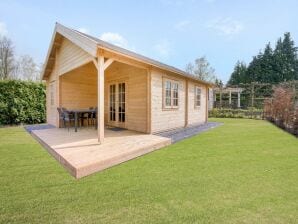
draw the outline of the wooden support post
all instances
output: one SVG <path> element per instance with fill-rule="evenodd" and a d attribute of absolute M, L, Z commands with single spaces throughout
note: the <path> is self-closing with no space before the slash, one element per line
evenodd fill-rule
<path fill-rule="evenodd" d="M 232 100 L 231 97 L 232 99 L 231 93 L 231 89 L 229 92 L 229 104 L 231 107 L 232 101 Z"/>
<path fill-rule="evenodd" d="M 61 82 L 61 76 L 58 75 L 57 78 L 57 93 L 56 93 L 58 97 L 57 98 L 57 107 L 62 107 L 62 103 L 61 105 L 62 100 L 62 96 L 61 85 L 62 87 Z M 58 120 L 58 126 L 59 128 L 62 127 L 62 123 L 61 122 L 59 114 L 58 117 L 59 115 Z"/>
<path fill-rule="evenodd" d="M 240 92 L 238 92 L 238 96 L 237 101 L 238 99 L 238 104 L 237 105 L 239 109 L 241 105 L 240 104 Z"/>
<path fill-rule="evenodd" d="M 188 109 L 189 101 L 188 103 L 189 99 L 188 101 L 189 96 L 188 98 L 189 93 L 188 95 L 189 90 L 188 85 L 188 80 L 186 80 L 185 87 L 185 125 L 183 126 L 187 127 L 188 125 Z"/>
<path fill-rule="evenodd" d="M 98 88 L 97 86 L 98 92 L 98 112 L 97 117 L 98 121 L 97 124 L 98 140 L 100 144 L 102 144 L 104 140 L 104 84 L 105 80 L 104 73 L 104 58 L 101 54 L 98 58 L 97 64 L 98 74 Z"/>
<path fill-rule="evenodd" d="M 222 108 L 222 89 L 220 87 L 220 108 Z"/>
<path fill-rule="evenodd" d="M 147 133 L 150 134 L 151 134 L 152 130 L 151 129 L 152 124 L 151 123 L 151 119 L 152 121 L 151 116 L 152 111 L 151 108 L 151 69 L 147 69 Z"/>
<path fill-rule="evenodd" d="M 213 101 L 216 102 L 216 93 L 214 89 L 213 88 L 212 94 L 213 92 L 213 99 L 214 97 Z"/>
<path fill-rule="evenodd" d="M 251 92 L 251 107 L 254 107 L 254 100 L 255 96 L 253 95 L 255 95 L 254 90 L 254 83 L 252 83 Z"/>
<path fill-rule="evenodd" d="M 206 112 L 205 119 L 206 124 L 208 121 L 208 112 L 209 112 L 208 108 L 209 96 L 209 90 L 207 85 L 206 88 L 206 109 L 205 114 Z"/>
<path fill-rule="evenodd" d="M 60 80 L 61 82 L 60 75 L 60 74 L 57 69 L 55 72 L 56 79 L 55 84 L 55 99 L 54 101 L 56 105 L 56 107 L 61 107 L 61 85 Z M 59 113 L 57 113 L 58 112 L 56 108 L 56 111 L 57 115 L 56 123 L 56 127 L 60 128 L 61 126 L 60 121 L 61 123 Z M 55 54 L 57 59 L 58 59 L 56 64 L 57 65 L 54 65 L 59 67 L 59 50 L 56 50 Z"/>

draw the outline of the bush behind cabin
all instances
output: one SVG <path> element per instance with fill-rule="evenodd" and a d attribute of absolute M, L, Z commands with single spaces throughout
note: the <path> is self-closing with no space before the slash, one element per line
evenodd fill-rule
<path fill-rule="evenodd" d="M 14 80 L 0 80 L 0 125 L 7 125 L 30 124 L 43 123 L 46 119 L 46 110 L 45 103 L 46 101 L 45 86 L 42 82 L 37 82 Z"/>

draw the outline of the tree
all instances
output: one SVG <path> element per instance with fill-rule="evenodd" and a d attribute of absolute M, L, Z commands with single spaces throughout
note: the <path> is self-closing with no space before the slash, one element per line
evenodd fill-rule
<path fill-rule="evenodd" d="M 210 63 L 207 60 L 205 56 L 203 57 L 197 58 L 194 63 L 187 63 L 185 71 L 200 79 L 205 81 L 214 82 L 216 78 L 215 71 L 215 69 L 211 67 Z"/>
<path fill-rule="evenodd" d="M 215 86 L 221 88 L 225 85 L 223 84 L 222 80 L 216 78 L 214 84 L 215 82 Z"/>
<path fill-rule="evenodd" d="M 274 51 L 274 60 L 276 75 L 275 79 L 276 82 L 280 82 L 292 80 L 297 79 L 298 68 L 297 49 L 294 42 L 291 38 L 289 33 L 285 33 L 284 36 L 283 41 L 280 37 L 278 40 Z"/>
<path fill-rule="evenodd" d="M 259 60 L 259 70 L 257 74 L 257 81 L 263 83 L 274 83 L 275 78 L 276 74 L 274 70 L 274 60 L 273 51 L 269 42 L 266 46 L 263 53 L 261 58 Z"/>
<path fill-rule="evenodd" d="M 16 72 L 15 76 L 17 77 L 15 78 L 32 81 L 36 81 L 40 80 L 40 69 L 34 61 L 32 57 L 28 55 L 24 55 L 20 57 L 17 63 Z"/>
<path fill-rule="evenodd" d="M 230 77 L 229 84 L 235 84 L 256 82 L 265 83 L 270 83 L 274 84 L 286 81 L 294 80 L 298 80 L 298 64 L 297 49 L 294 42 L 291 38 L 290 33 L 285 33 L 283 38 L 279 38 L 276 43 L 274 51 L 271 47 L 270 43 L 266 44 L 264 51 L 260 51 L 258 55 L 253 57 L 252 61 L 248 65 L 246 70 L 245 75 L 243 75 L 241 66 L 238 61 L 235 66 L 234 70 Z"/>
<path fill-rule="evenodd" d="M 242 83 L 246 83 L 246 76 L 247 68 L 245 63 L 240 61 L 237 61 L 236 66 L 235 64 L 234 71 L 232 73 L 230 78 L 228 82 L 228 85 L 236 85 Z"/>
<path fill-rule="evenodd" d="M 12 77 L 11 76 L 15 66 L 14 61 L 14 48 L 11 40 L 8 38 L 4 36 L 2 38 L 0 35 L 0 80 L 8 79 Z"/>
<path fill-rule="evenodd" d="M 264 53 L 260 52 L 259 53 L 256 57 L 255 55 L 252 60 L 249 64 L 247 68 L 245 83 L 257 82 L 260 78 L 262 76 L 261 69 L 261 61 Z"/>
<path fill-rule="evenodd" d="M 12 41 L 8 38 L 4 36 L 0 38 L 0 80 L 9 79 L 20 79 L 32 81 L 36 81 L 40 80 L 40 66 L 37 65 L 34 61 L 32 57 L 28 55 L 26 55 L 20 56 L 17 60 L 14 54 L 14 49 Z"/>

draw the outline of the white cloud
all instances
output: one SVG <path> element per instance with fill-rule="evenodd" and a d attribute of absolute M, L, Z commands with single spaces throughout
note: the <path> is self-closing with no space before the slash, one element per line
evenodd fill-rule
<path fill-rule="evenodd" d="M 170 52 L 170 44 L 168 40 L 165 39 L 163 40 L 159 43 L 153 46 L 154 49 L 161 57 L 166 58 L 169 56 Z"/>
<path fill-rule="evenodd" d="M 5 23 L 4 22 L 0 22 L 0 36 L 4 36 L 8 34 L 8 31 Z"/>
<path fill-rule="evenodd" d="M 100 39 L 104 41 L 106 41 L 120 47 L 127 48 L 129 48 L 128 43 L 128 41 L 122 36 L 118 33 L 106 32 L 101 35 L 100 34 Z"/>
<path fill-rule="evenodd" d="M 184 21 L 179 21 L 179 22 L 174 25 L 176 26 L 174 26 L 176 30 L 183 31 L 184 30 L 190 25 L 190 21 L 186 20 L 182 20 Z"/>
<path fill-rule="evenodd" d="M 232 36 L 237 34 L 241 32 L 244 28 L 243 24 L 240 22 L 236 20 L 234 20 L 229 17 L 225 18 L 220 18 L 213 20 L 209 21 L 206 25 L 206 27 L 214 30 L 218 32 L 219 34 L 227 36 Z"/>
<path fill-rule="evenodd" d="M 83 27 L 79 27 L 81 28 L 78 28 L 78 31 L 86 34 L 90 34 L 90 33 L 89 29 Z"/>

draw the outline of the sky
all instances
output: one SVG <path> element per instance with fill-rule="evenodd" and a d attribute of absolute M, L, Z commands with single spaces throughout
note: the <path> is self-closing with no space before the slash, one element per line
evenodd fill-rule
<path fill-rule="evenodd" d="M 27 54 L 32 56 L 37 63 L 43 63 L 46 55 L 53 31 L 56 22 L 81 31 L 157 60 L 184 70 L 187 63 L 194 61 L 198 57 L 205 56 L 215 70 L 217 77 L 226 82 L 229 78 L 235 64 L 239 60 L 249 63 L 253 57 L 270 41 L 274 47 L 276 40 L 286 32 L 290 32 L 294 40 L 298 43 L 298 0 L 292 0 L 175 0 L 137 0 L 133 1 L 127 0 L 123 1 L 109 0 L 111 1 L 65 0 L 36 1 L 30 0 L 0 0 L 0 35 L 5 35 L 13 40 L 17 56 Z"/>

